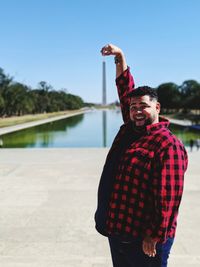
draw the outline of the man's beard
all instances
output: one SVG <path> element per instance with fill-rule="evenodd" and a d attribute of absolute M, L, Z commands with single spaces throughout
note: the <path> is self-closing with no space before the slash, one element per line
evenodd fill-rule
<path fill-rule="evenodd" d="M 136 123 L 137 122 L 133 121 L 133 126 L 137 131 L 141 131 L 145 130 L 147 125 L 151 125 L 153 123 L 154 119 L 155 118 L 148 118 L 147 120 L 146 118 L 144 124 L 140 126 L 136 125 Z"/>

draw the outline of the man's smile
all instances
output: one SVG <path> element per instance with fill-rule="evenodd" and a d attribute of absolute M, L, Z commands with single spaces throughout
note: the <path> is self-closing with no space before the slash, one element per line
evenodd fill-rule
<path fill-rule="evenodd" d="M 137 115 L 139 116 L 135 116 L 135 119 L 138 120 L 144 120 L 145 118 L 145 116 Z"/>

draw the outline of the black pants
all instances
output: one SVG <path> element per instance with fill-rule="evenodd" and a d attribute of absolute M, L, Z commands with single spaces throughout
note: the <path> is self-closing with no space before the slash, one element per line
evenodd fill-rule
<path fill-rule="evenodd" d="M 136 239 L 130 242 L 121 241 L 120 239 L 114 237 L 110 237 L 109 240 L 110 248 L 112 257 L 113 265 L 115 267 L 167 267 L 167 262 L 174 239 L 173 238 L 169 238 L 166 242 L 165 244 L 161 244 L 157 243 L 156 246 L 156 256 L 154 257 L 150 257 L 144 254 L 143 250 L 142 249 L 142 240 Z"/>

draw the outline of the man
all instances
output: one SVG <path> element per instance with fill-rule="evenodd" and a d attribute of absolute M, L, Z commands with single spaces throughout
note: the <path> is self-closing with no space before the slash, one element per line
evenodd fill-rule
<path fill-rule="evenodd" d="M 187 168 L 187 154 L 183 145 L 168 129 L 169 121 L 159 116 L 160 108 L 156 91 L 149 87 L 145 86 L 134 89 L 134 81 L 124 55 L 121 49 L 111 44 L 103 47 L 101 51 L 103 56 L 115 55 L 116 68 L 116 83 L 118 91 L 124 123 L 115 138 L 107 157 L 102 174 L 98 191 L 98 206 L 95 214 L 96 228 L 100 233 L 108 237 L 114 267 L 166 267 L 168 258 L 174 239 L 176 227 L 177 216 L 183 190 L 183 184 L 184 174 Z"/>

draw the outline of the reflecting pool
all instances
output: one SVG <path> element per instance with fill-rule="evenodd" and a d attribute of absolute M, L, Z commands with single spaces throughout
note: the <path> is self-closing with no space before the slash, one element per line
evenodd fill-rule
<path fill-rule="evenodd" d="M 114 137 L 118 131 L 120 126 L 122 123 L 121 112 L 118 110 L 101 110 L 97 111 L 95 110 L 84 114 L 83 114 L 45 124 L 7 134 L 1 136 L 3 143 L 3 148 L 24 148 L 57 147 L 55 148 L 64 147 L 110 147 Z M 170 126 L 171 131 L 179 137 L 187 147 L 189 144 L 189 140 L 191 139 L 195 140 L 200 137 L 200 132 L 196 131 L 192 131 L 184 127 L 173 125 Z"/>

